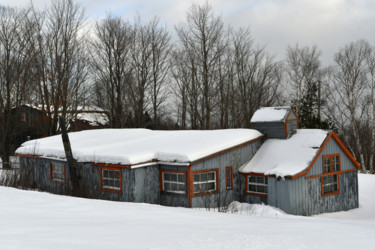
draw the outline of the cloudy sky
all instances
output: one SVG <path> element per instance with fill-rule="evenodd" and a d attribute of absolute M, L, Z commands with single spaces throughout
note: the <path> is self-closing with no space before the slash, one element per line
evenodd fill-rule
<path fill-rule="evenodd" d="M 284 58 L 287 46 L 297 43 L 301 45 L 317 45 L 322 52 L 322 60 L 325 65 L 332 63 L 335 52 L 349 42 L 361 39 L 365 39 L 375 46 L 375 1 L 371 0 L 208 0 L 214 9 L 215 13 L 222 16 L 225 23 L 234 27 L 250 27 L 254 40 L 261 45 L 265 45 L 268 52 L 280 59 Z M 174 25 L 184 21 L 186 12 L 193 2 L 198 3 L 200 1 L 184 0 L 74 0 L 85 7 L 89 22 L 103 18 L 107 12 L 122 16 L 126 19 L 132 19 L 137 12 L 144 18 L 151 18 L 155 15 L 159 17 L 162 24 L 166 24 L 172 32 Z M 29 0 L 1 0 L 1 4 L 5 5 L 22 7 L 28 4 Z M 33 0 L 35 6 L 42 8 L 48 4 L 51 0 Z"/>

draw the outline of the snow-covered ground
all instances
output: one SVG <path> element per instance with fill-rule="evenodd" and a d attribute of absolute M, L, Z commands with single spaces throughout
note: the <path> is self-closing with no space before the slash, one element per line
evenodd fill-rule
<path fill-rule="evenodd" d="M 375 249 L 375 175 L 363 175 L 359 174 L 360 207 L 350 211 L 326 214 L 310 217 L 294 216 L 288 215 L 272 207 L 259 205 L 237 204 L 231 209 L 237 213 L 221 213 L 197 209 L 175 208 L 155 205 L 83 199 L 61 196 L 40 192 L 19 190 L 14 188 L 0 187 L 0 249 L 216 249 L 354 249 Z"/>

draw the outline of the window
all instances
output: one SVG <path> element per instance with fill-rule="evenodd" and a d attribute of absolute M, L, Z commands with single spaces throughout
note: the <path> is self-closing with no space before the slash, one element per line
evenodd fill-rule
<path fill-rule="evenodd" d="M 103 190 L 110 191 L 121 192 L 121 182 L 122 178 L 121 173 L 121 169 L 115 168 L 101 168 L 101 186 Z"/>
<path fill-rule="evenodd" d="M 20 121 L 22 122 L 26 122 L 26 113 L 25 112 L 21 112 L 20 115 Z"/>
<path fill-rule="evenodd" d="M 339 175 L 340 167 L 340 156 L 339 154 L 335 154 L 333 155 L 324 155 L 323 158 L 323 176 L 321 177 L 322 191 L 322 195 L 326 195 L 338 193 L 340 188 L 339 183 Z"/>
<path fill-rule="evenodd" d="M 162 190 L 167 192 L 176 193 L 185 193 L 185 175 L 184 173 L 170 172 L 164 171 L 166 172 L 162 172 Z"/>
<path fill-rule="evenodd" d="M 327 173 L 336 172 L 340 171 L 340 158 L 338 154 L 334 154 L 336 155 L 327 155 L 323 156 L 323 173 Z"/>
<path fill-rule="evenodd" d="M 233 170 L 231 166 L 229 166 L 225 168 L 226 185 L 226 189 L 233 189 Z"/>
<path fill-rule="evenodd" d="M 50 163 L 50 170 L 51 180 L 55 182 L 64 183 L 65 181 L 65 165 L 61 163 Z"/>
<path fill-rule="evenodd" d="M 327 194 L 335 192 L 339 190 L 338 187 L 338 176 L 337 174 L 334 174 L 330 175 L 322 176 L 323 188 L 323 194 Z"/>
<path fill-rule="evenodd" d="M 253 176 L 249 175 L 248 178 L 248 193 L 263 194 L 267 194 L 268 190 L 268 178 L 264 176 Z"/>
<path fill-rule="evenodd" d="M 193 176 L 193 191 L 195 194 L 198 193 L 205 193 L 209 192 L 216 191 L 217 187 L 216 182 L 216 178 L 217 172 L 215 171 L 206 171 L 208 172 L 194 173 Z"/>

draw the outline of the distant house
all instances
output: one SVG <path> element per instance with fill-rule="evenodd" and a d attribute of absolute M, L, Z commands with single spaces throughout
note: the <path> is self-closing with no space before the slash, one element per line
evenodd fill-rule
<path fill-rule="evenodd" d="M 49 128 L 48 127 L 48 122 L 50 119 L 40 105 L 25 104 L 11 110 L 11 114 L 12 124 L 14 128 L 14 135 L 11 144 L 11 154 L 13 154 L 18 147 L 24 142 L 28 140 L 41 138 L 47 136 Z M 78 106 L 76 111 L 72 112 L 68 110 L 69 126 L 69 131 L 79 131 L 83 130 L 103 128 L 107 127 L 109 122 L 107 112 L 100 108 L 93 106 Z"/>
<path fill-rule="evenodd" d="M 251 122 L 254 129 L 236 129 L 205 131 L 155 131 L 144 129 L 110 129 L 83 131 L 69 134 L 74 156 L 79 163 L 79 174 L 81 178 L 81 188 L 85 197 L 134 202 L 144 202 L 172 206 L 195 207 L 223 207 L 234 201 L 268 204 L 280 208 L 289 214 L 307 215 L 352 209 L 358 207 L 358 184 L 357 171 L 360 166 L 333 131 L 298 129 L 298 117 L 290 107 L 261 108 L 254 115 Z M 60 136 L 55 136 L 44 139 L 26 142 L 16 151 L 21 160 L 21 184 L 25 187 L 31 187 L 59 194 L 70 194 L 69 174 Z"/>

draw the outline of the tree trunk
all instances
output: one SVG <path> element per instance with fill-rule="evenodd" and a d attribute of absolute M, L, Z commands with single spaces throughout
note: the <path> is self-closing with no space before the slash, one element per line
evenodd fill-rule
<path fill-rule="evenodd" d="M 59 123 L 62 133 L 62 139 L 68 165 L 70 179 L 70 183 L 72 188 L 71 191 L 71 195 L 77 197 L 82 197 L 79 183 L 80 177 L 77 173 L 77 163 L 73 156 L 70 142 L 66 127 L 65 120 L 64 116 L 59 116 Z"/>

